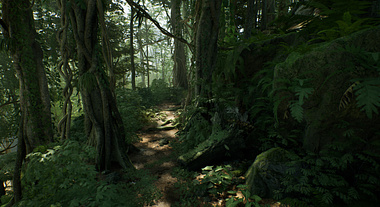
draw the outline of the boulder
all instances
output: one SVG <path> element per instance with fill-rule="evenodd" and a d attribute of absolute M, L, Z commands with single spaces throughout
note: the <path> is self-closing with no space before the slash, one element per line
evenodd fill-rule
<path fill-rule="evenodd" d="M 253 163 L 246 173 L 246 185 L 249 187 L 247 188 L 251 193 L 253 195 L 257 195 L 264 198 L 273 198 L 276 192 L 277 191 L 282 189 L 285 187 L 280 183 L 286 178 L 286 172 L 293 164 L 293 167 L 296 163 L 290 159 L 291 154 L 287 151 L 279 147 L 270 149 L 258 155 Z"/>
<path fill-rule="evenodd" d="M 226 159 L 243 158 L 246 147 L 244 137 L 239 136 L 238 133 L 233 130 L 233 131 L 220 130 L 222 131 L 215 132 L 207 139 L 196 147 L 183 155 L 179 156 L 178 163 L 190 170 L 198 170 L 208 165 L 213 165 L 216 163 L 224 161 Z"/>
<path fill-rule="evenodd" d="M 380 27 L 358 32 L 348 36 L 337 39 L 333 41 L 321 44 L 305 53 L 294 52 L 289 55 L 286 61 L 276 65 L 274 76 L 274 87 L 278 100 L 282 100 L 278 107 L 278 117 L 283 119 L 284 124 L 291 122 L 291 104 L 299 100 L 299 94 L 294 88 L 312 88 L 307 97 L 304 97 L 301 110 L 303 114 L 302 123 L 305 125 L 303 143 L 304 149 L 317 152 L 321 150 L 328 144 L 335 142 L 347 142 L 348 136 L 348 129 L 356 133 L 361 139 L 368 140 L 373 139 L 380 124 L 380 120 L 379 116 L 374 115 L 371 120 L 357 106 L 355 100 L 356 97 L 353 89 L 355 80 L 371 77 L 379 77 L 379 73 L 374 69 L 369 69 L 371 56 L 375 59 L 379 55 L 380 47 Z"/>

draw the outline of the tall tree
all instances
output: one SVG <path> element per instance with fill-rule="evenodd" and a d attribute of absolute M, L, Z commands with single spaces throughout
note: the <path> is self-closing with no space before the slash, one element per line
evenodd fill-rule
<path fill-rule="evenodd" d="M 134 41 L 133 43 L 134 35 L 134 18 L 135 12 L 133 7 L 131 7 L 130 27 L 130 49 L 131 67 L 131 79 L 132 89 L 135 90 L 136 90 L 136 80 L 135 82 L 136 76 L 136 72 L 134 60 Z"/>
<path fill-rule="evenodd" d="M 267 30 L 269 26 L 269 25 L 273 20 L 274 22 L 275 16 L 275 0 L 263 0 L 262 5 L 262 9 L 261 26 L 261 30 Z"/>
<path fill-rule="evenodd" d="M 249 0 L 247 3 L 247 9 L 245 22 L 244 33 L 244 38 L 247 39 L 251 37 L 252 30 L 255 29 L 256 23 L 257 14 L 256 9 L 255 10 L 257 3 L 256 5 L 256 0 Z"/>
<path fill-rule="evenodd" d="M 103 65 L 100 64 L 101 47 L 105 47 L 110 44 L 103 43 L 107 39 L 103 37 L 103 42 L 101 46 L 98 39 L 99 21 L 104 21 L 104 4 L 102 0 L 83 0 L 79 1 L 73 0 L 59 0 L 60 8 L 64 5 L 69 5 L 66 12 L 61 13 L 63 19 L 65 15 L 70 15 L 72 30 L 77 47 L 78 66 L 79 74 L 79 82 L 85 116 L 85 131 L 90 143 L 97 147 L 97 156 L 96 165 L 98 170 L 110 170 L 112 161 L 118 162 L 121 167 L 125 169 L 133 166 L 126 154 L 127 150 L 127 146 L 125 142 L 125 133 L 123 123 L 117 107 L 115 97 L 109 86 L 108 80 Z M 102 37 L 105 29 L 101 29 Z"/>
<path fill-rule="evenodd" d="M 42 60 L 43 56 L 43 52 L 39 43 L 36 39 L 37 34 L 35 30 L 32 8 L 29 0 L 2 0 L 2 18 L 3 34 L 8 41 L 10 52 L 19 82 L 19 90 L 21 113 L 21 117 L 19 129 L 17 158 L 16 162 L 14 178 L 14 201 L 17 202 L 21 200 L 21 184 L 20 180 L 21 166 L 26 154 L 32 152 L 34 148 L 40 145 L 45 145 L 51 141 L 53 136 L 51 120 L 50 100 L 48 88 L 47 80 Z"/>
<path fill-rule="evenodd" d="M 218 47 L 217 49 L 217 44 L 219 29 L 219 20 L 221 8 L 221 0 L 199 0 L 196 2 L 198 10 L 196 15 L 195 52 L 196 57 L 195 58 L 196 73 L 195 74 L 196 78 L 195 95 L 204 98 L 212 98 L 212 75 L 216 62 Z"/>
<path fill-rule="evenodd" d="M 186 89 L 187 89 L 188 85 L 186 65 L 186 61 L 185 44 L 181 42 L 177 39 L 174 39 L 174 53 L 173 58 L 174 62 L 173 71 L 173 82 L 174 86 L 179 87 Z M 180 37 L 182 38 L 183 28 L 183 20 L 181 17 L 181 0 L 172 0 L 171 5 L 171 21 L 173 33 L 175 36 Z"/>

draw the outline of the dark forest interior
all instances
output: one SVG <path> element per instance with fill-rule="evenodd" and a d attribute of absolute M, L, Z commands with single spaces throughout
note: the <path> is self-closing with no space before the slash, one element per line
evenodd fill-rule
<path fill-rule="evenodd" d="M 0 0 L 0 207 L 19 206 L 36 207 L 97 206 L 176 206 L 317 207 L 378 206 L 380 193 L 380 0 L 104 0 Z"/>

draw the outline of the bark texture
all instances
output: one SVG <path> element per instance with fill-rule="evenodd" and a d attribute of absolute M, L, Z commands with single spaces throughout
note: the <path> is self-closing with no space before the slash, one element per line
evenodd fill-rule
<path fill-rule="evenodd" d="M 22 164 L 26 154 L 32 152 L 34 148 L 41 145 L 45 145 L 51 141 L 53 136 L 51 121 L 50 100 L 46 76 L 42 61 L 43 53 L 40 45 L 36 40 L 37 35 L 35 29 L 31 5 L 29 0 L 2 0 L 2 15 L 4 23 L 3 28 L 4 37 L 8 40 L 9 48 L 13 61 L 14 67 L 16 71 L 19 82 L 19 88 L 21 115 L 18 138 L 18 146 L 14 178 L 14 202 L 20 201 L 22 197 L 20 176 Z"/>
<path fill-rule="evenodd" d="M 219 21 L 221 6 L 222 1 L 218 0 L 201 0 L 197 2 L 197 7 L 198 9 L 196 17 L 196 39 L 195 52 L 196 56 L 195 60 L 196 70 L 196 82 L 195 95 L 200 97 L 207 98 L 211 98 L 212 86 L 212 73 L 216 63 L 217 53 L 217 44 L 219 29 Z"/>
<path fill-rule="evenodd" d="M 97 158 L 96 165 L 98 170 L 111 170 L 111 162 L 117 162 L 123 169 L 134 168 L 127 155 L 128 147 L 125 142 L 125 133 L 123 123 L 120 114 L 116 105 L 116 100 L 109 85 L 107 76 L 103 68 L 99 63 L 99 55 L 101 51 L 97 34 L 99 21 L 98 17 L 104 15 L 103 4 L 101 0 L 84 0 L 80 2 L 74 0 L 70 0 L 71 5 L 68 9 L 75 40 L 77 45 L 78 65 L 80 76 L 79 80 L 80 90 L 82 97 L 85 116 L 85 128 L 90 144 L 96 146 L 97 150 Z"/>
<path fill-rule="evenodd" d="M 177 39 L 174 39 L 174 53 L 173 57 L 174 61 L 173 72 L 173 83 L 175 87 L 180 87 L 186 89 L 187 89 L 188 85 L 187 77 L 186 62 L 185 44 L 181 42 Z M 173 34 L 178 37 L 182 38 L 183 28 L 183 21 L 181 17 L 181 10 L 180 12 L 181 4 L 181 0 L 173 0 L 171 3 L 171 22 L 173 30 Z"/>

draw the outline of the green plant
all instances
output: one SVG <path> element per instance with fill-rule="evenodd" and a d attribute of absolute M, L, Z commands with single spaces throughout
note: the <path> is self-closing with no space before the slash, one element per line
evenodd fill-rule
<path fill-rule="evenodd" d="M 177 167 L 173 169 L 171 173 L 173 177 L 176 177 L 178 181 L 174 184 L 175 189 L 178 194 L 180 201 L 173 204 L 173 206 L 183 207 L 184 206 L 192 207 L 193 206 L 200 206 L 201 202 L 198 198 L 198 196 L 202 196 L 204 193 L 203 189 L 199 188 L 198 182 L 197 182 L 192 179 L 196 176 L 196 172 L 191 172 L 181 168 Z"/>
<path fill-rule="evenodd" d="M 207 166 L 203 168 L 202 169 L 202 174 L 205 176 L 201 179 L 200 184 L 200 185 L 207 189 L 207 192 L 215 196 L 224 191 L 232 184 L 232 178 L 233 180 L 232 174 L 230 171 L 231 166 L 230 165 L 226 165 L 224 166 L 217 166 L 214 170 L 214 166 Z"/>
<path fill-rule="evenodd" d="M 126 89 L 117 89 L 116 93 L 118 108 L 124 124 L 124 128 L 126 133 L 126 140 L 129 144 L 135 142 L 139 140 L 136 134 L 136 132 L 149 122 L 149 118 L 150 117 L 146 116 L 145 109 L 142 104 L 143 99 L 138 92 L 132 90 Z"/>
<path fill-rule="evenodd" d="M 369 20 L 368 18 L 361 18 L 354 21 L 352 16 L 349 12 L 345 12 L 341 20 L 337 20 L 336 23 L 338 26 L 330 29 L 326 29 L 319 32 L 318 33 L 321 39 L 329 41 L 337 38 L 340 37 L 346 36 L 360 30 L 367 28 L 368 26 L 362 24 Z"/>
<path fill-rule="evenodd" d="M 287 171 L 288 177 L 282 183 L 286 188 L 278 191 L 275 198 L 278 199 L 282 198 L 283 196 L 294 197 L 304 202 L 316 204 L 319 206 L 328 206 L 342 204 L 349 204 L 362 199 L 369 199 L 375 201 L 380 185 L 380 180 L 377 175 L 380 173 L 380 156 L 373 151 L 374 147 L 380 146 L 378 142 L 368 142 L 364 148 L 371 146 L 369 150 L 364 150 L 346 151 L 350 147 L 340 143 L 332 144 L 327 148 L 318 154 L 312 153 L 307 153 L 300 161 L 301 169 L 296 165 L 289 167 Z M 351 144 L 356 142 L 346 142 Z"/>
<path fill-rule="evenodd" d="M 304 86 L 305 79 L 297 79 L 299 80 L 295 80 L 300 84 L 294 86 L 293 90 L 295 94 L 298 98 L 299 99 L 295 101 L 295 100 L 290 101 L 290 106 L 291 116 L 297 120 L 298 122 L 302 122 L 303 118 L 303 109 L 302 105 L 304 104 L 304 100 L 308 98 L 308 97 L 314 90 L 314 88 Z"/>
<path fill-rule="evenodd" d="M 118 174 L 101 174 L 96 171 L 93 163 L 96 153 L 92 147 L 85 146 L 75 141 L 66 141 L 64 144 L 55 146 L 53 149 L 48 149 L 44 153 L 38 152 L 32 153 L 27 156 L 28 163 L 22 181 L 24 192 L 23 199 L 17 206 L 48 206 L 52 205 L 59 206 L 122 206 L 126 204 L 130 206 L 140 206 L 144 203 L 150 203 L 156 196 L 155 190 L 151 183 L 153 182 L 152 178 L 142 171 L 136 172 L 130 172 L 126 175 Z M 137 195 L 145 195 L 141 198 Z"/>
<path fill-rule="evenodd" d="M 0 155 L 0 167 L 1 165 L 0 172 L 0 182 L 4 182 L 8 180 L 12 180 L 13 176 L 14 162 L 15 164 L 16 158 L 16 152 L 11 152 L 11 153 Z"/>
<path fill-rule="evenodd" d="M 364 72 L 367 73 L 367 77 L 352 79 L 353 84 L 346 90 L 341 99 L 340 108 L 345 108 L 351 101 L 350 95 L 355 94 L 356 104 L 361 110 L 365 112 L 368 118 L 372 119 L 373 113 L 378 114 L 378 107 L 380 107 L 380 52 L 370 52 L 366 51 L 362 48 L 353 46 L 346 46 L 337 50 L 342 52 L 346 52 L 354 56 L 356 58 L 352 61 L 349 61 L 350 69 L 352 71 L 358 67 L 364 69 Z"/>
<path fill-rule="evenodd" d="M 240 191 L 242 193 L 243 197 L 244 198 L 239 198 L 235 199 L 234 197 L 227 199 L 226 206 L 227 207 L 234 207 L 239 205 L 240 204 L 245 204 L 245 207 L 249 207 L 254 206 L 254 207 L 258 207 L 262 206 L 258 203 L 263 199 L 256 195 L 251 195 L 251 194 L 247 189 L 247 185 L 239 185 L 237 186 L 238 190 L 236 191 L 228 191 L 228 193 L 233 195 L 236 194 Z"/>
<path fill-rule="evenodd" d="M 202 112 L 202 109 L 198 109 L 194 108 L 195 109 L 190 109 L 186 112 L 187 113 L 182 115 L 186 117 L 185 124 L 184 122 L 185 127 L 181 132 L 179 141 L 182 142 L 181 146 L 181 150 L 185 152 L 186 152 L 192 149 L 202 142 L 206 140 L 211 134 L 212 130 L 212 126 L 210 126 L 210 122 L 205 119 L 206 118 L 202 116 L 201 110 Z M 186 116 L 186 114 L 190 115 L 191 116 Z"/>

